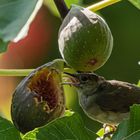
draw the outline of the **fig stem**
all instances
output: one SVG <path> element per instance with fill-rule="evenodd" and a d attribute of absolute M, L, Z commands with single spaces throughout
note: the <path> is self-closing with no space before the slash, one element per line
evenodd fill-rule
<path fill-rule="evenodd" d="M 116 3 L 122 1 L 120 0 L 103 0 L 103 1 L 96 3 L 86 8 L 89 10 L 93 11 L 94 12 L 104 8 L 108 6 Z"/>
<path fill-rule="evenodd" d="M 69 11 L 69 10 L 64 0 L 54 0 L 54 2 L 60 14 L 62 19 L 64 19 L 67 14 Z"/>
<path fill-rule="evenodd" d="M 27 76 L 35 69 L 0 69 L 0 76 L 17 76 L 15 77 L 20 76 Z M 64 68 L 64 71 L 69 71 L 70 69 L 70 71 L 73 69 L 68 68 Z"/>

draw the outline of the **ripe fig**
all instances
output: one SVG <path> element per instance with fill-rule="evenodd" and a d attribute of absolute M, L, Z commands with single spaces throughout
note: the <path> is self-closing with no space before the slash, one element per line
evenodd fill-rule
<path fill-rule="evenodd" d="M 101 67 L 108 59 L 111 53 L 113 46 L 113 39 L 112 34 L 107 24 L 102 17 L 88 10 L 88 9 L 77 6 L 73 6 L 63 21 L 59 31 L 58 44 L 59 42 L 59 49 L 62 56 L 65 59 L 66 63 L 76 70 L 79 71 L 85 71 L 83 72 L 90 71 L 94 71 Z"/>
<path fill-rule="evenodd" d="M 62 67 L 64 61 L 59 60 L 55 60 L 40 67 L 34 70 L 31 74 L 21 81 L 21 82 L 16 89 L 13 95 L 11 109 L 11 114 L 13 122 L 17 129 L 18 129 L 23 133 L 25 133 L 29 131 L 34 129 L 34 128 L 42 126 L 46 124 L 50 121 L 54 119 L 63 115 L 65 108 L 65 100 L 63 88 L 61 82 L 61 73 L 63 68 Z"/>

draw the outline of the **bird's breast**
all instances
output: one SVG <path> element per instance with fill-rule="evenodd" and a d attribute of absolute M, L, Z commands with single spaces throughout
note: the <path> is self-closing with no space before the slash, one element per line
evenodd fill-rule
<path fill-rule="evenodd" d="M 114 124 L 118 124 L 119 123 L 125 118 L 127 118 L 129 113 L 128 112 L 126 113 L 115 112 L 109 111 L 103 111 L 100 107 L 96 102 L 97 96 L 98 98 L 97 94 L 94 94 L 91 96 L 84 95 L 79 93 L 79 101 L 80 105 L 85 113 L 92 119 L 102 123 Z"/>

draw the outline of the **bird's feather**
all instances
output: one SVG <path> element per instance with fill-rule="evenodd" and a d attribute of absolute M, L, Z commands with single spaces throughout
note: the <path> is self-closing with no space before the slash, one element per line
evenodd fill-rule
<path fill-rule="evenodd" d="M 131 105 L 132 106 L 134 104 L 140 104 L 140 88 L 135 85 L 125 82 L 118 81 L 114 80 L 110 80 L 112 81 L 106 81 L 100 85 L 97 91 L 96 92 L 98 95 L 96 99 L 96 102 L 100 107 L 103 111 L 108 111 L 124 113 L 128 112 Z"/>

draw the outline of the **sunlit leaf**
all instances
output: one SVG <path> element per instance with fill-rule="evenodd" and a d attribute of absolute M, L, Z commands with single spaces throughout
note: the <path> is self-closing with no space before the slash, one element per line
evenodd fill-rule
<path fill-rule="evenodd" d="M 71 110 L 66 110 L 64 115 L 66 116 L 70 116 L 75 112 L 69 111 Z"/>
<path fill-rule="evenodd" d="M 140 87 L 140 79 L 137 85 Z"/>
<path fill-rule="evenodd" d="M 103 136 L 105 132 L 104 133 L 104 128 L 101 128 L 96 134 L 100 136 L 101 138 Z"/>
<path fill-rule="evenodd" d="M 130 1 L 133 5 L 139 9 L 140 9 L 140 0 L 129 0 L 129 3 Z"/>

